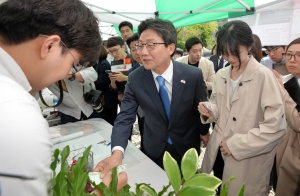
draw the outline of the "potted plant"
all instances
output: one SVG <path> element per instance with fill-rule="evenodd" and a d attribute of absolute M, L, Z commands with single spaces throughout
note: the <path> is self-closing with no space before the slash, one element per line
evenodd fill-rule
<path fill-rule="evenodd" d="M 145 193 L 150 196 L 161 196 L 170 191 L 172 186 L 172 191 L 168 193 L 168 196 L 176 195 L 177 196 L 189 196 L 193 195 L 210 196 L 214 196 L 216 188 L 222 183 L 221 180 L 211 175 L 202 173 L 197 173 L 198 163 L 198 155 L 196 149 L 190 149 L 185 154 L 182 160 L 181 169 L 183 178 L 181 178 L 181 174 L 177 163 L 168 152 L 165 152 L 163 160 L 165 171 L 169 179 L 169 185 L 163 187 L 161 191 L 157 193 L 151 186 L 150 184 L 141 183 L 136 185 L 136 193 L 131 192 L 129 185 L 124 186 L 121 191 L 117 193 L 117 168 L 112 168 L 112 180 L 108 188 L 103 182 L 97 185 L 93 182 L 90 183 L 105 196 L 141 196 Z M 54 196 L 64 196 L 91 195 L 85 192 L 87 183 L 89 182 L 88 172 L 83 171 L 88 164 L 88 157 L 91 147 L 90 145 L 84 152 L 82 157 L 72 166 L 68 166 L 66 160 L 70 153 L 70 148 L 67 146 L 60 152 L 57 148 L 54 152 L 54 159 L 50 166 L 53 172 L 52 181 L 52 186 L 51 190 Z M 231 177 L 223 183 L 222 188 L 221 196 L 226 196 L 228 193 L 229 182 L 235 178 Z M 60 172 L 56 175 L 56 169 L 59 158 L 60 155 L 61 167 Z M 244 184 L 239 192 L 238 196 L 243 196 L 244 188 Z"/>

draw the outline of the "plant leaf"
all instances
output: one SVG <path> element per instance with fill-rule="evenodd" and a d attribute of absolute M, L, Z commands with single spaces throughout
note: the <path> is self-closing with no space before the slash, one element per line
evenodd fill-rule
<path fill-rule="evenodd" d="M 146 193 L 150 196 L 157 196 L 157 194 L 155 190 L 151 187 L 148 185 L 144 184 L 140 186 L 140 190 L 144 191 Z"/>
<path fill-rule="evenodd" d="M 100 191 L 102 195 L 109 196 L 113 196 L 108 189 L 108 188 L 102 181 L 101 183 L 97 185 L 92 181 L 91 182 L 91 183 L 96 189 Z"/>
<path fill-rule="evenodd" d="M 129 190 L 130 190 L 130 186 L 128 184 L 126 185 L 122 188 L 120 192 L 120 196 L 131 196 L 131 194 Z"/>
<path fill-rule="evenodd" d="M 172 196 L 175 195 L 175 192 L 173 191 L 169 193 L 168 196 Z"/>
<path fill-rule="evenodd" d="M 216 177 L 209 174 L 201 173 L 195 175 L 183 184 L 184 187 L 195 186 L 200 186 L 205 187 L 209 189 L 214 190 L 222 183 L 222 181 Z"/>
<path fill-rule="evenodd" d="M 244 194 L 245 184 L 243 184 L 239 191 L 238 196 L 244 196 Z"/>
<path fill-rule="evenodd" d="M 163 196 L 164 193 L 166 193 L 168 189 L 171 185 L 170 182 L 167 186 L 163 186 L 162 192 L 161 190 L 158 194 L 158 196 Z"/>
<path fill-rule="evenodd" d="M 67 146 L 60 152 L 61 158 L 61 169 L 57 176 L 56 177 L 56 183 L 53 188 L 53 195 L 62 196 L 67 196 L 67 181 L 65 180 L 66 174 L 67 174 L 69 170 L 68 165 L 67 166 L 66 160 L 70 153 L 70 149 L 69 146 Z"/>
<path fill-rule="evenodd" d="M 176 193 L 179 191 L 181 184 L 181 176 L 180 172 L 179 167 L 175 159 L 173 159 L 171 155 L 166 151 L 164 154 L 163 161 L 164 168 L 166 173 L 173 188 Z"/>
<path fill-rule="evenodd" d="M 217 193 L 213 190 L 205 188 L 207 187 L 195 186 L 188 186 L 190 187 L 185 187 L 179 192 L 178 196 L 192 196 L 196 195 L 207 196 L 213 196 Z"/>
<path fill-rule="evenodd" d="M 118 180 L 117 171 L 117 167 L 114 167 L 112 170 L 112 180 L 110 184 L 110 190 L 115 196 L 117 193 L 117 188 Z"/>
<path fill-rule="evenodd" d="M 230 182 L 234 179 L 236 178 L 233 176 L 232 176 L 228 178 L 222 185 L 220 196 L 227 196 L 228 194 L 228 189 Z"/>
<path fill-rule="evenodd" d="M 59 155 L 60 151 L 59 149 L 55 149 L 54 154 L 53 152 L 53 157 L 54 159 L 52 163 L 50 164 L 50 168 L 52 171 L 52 187 L 55 186 L 56 182 L 56 171 L 55 171 L 57 166 L 58 160 Z"/>
<path fill-rule="evenodd" d="M 192 148 L 185 153 L 182 159 L 181 165 L 181 169 L 183 176 L 186 181 L 190 179 L 193 175 L 194 176 L 197 170 L 198 166 L 198 155 L 196 149 Z"/>

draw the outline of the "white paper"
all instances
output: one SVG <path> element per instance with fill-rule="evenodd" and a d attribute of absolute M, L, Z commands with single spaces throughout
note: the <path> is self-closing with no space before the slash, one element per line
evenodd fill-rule
<path fill-rule="evenodd" d="M 82 131 L 78 131 L 80 132 L 77 132 L 70 134 L 60 137 L 51 139 L 51 141 L 53 145 L 56 144 L 70 140 L 80 137 L 84 135 L 84 132 Z"/>
<path fill-rule="evenodd" d="M 126 64 L 114 65 L 111 66 L 111 70 L 112 72 L 127 71 L 132 67 L 132 66 L 131 62 L 130 64 Z"/>

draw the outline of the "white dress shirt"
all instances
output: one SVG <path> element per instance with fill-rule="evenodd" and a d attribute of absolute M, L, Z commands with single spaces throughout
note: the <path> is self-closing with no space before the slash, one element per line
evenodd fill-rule
<path fill-rule="evenodd" d="M 38 103 L 35 99 L 29 92 L 32 89 L 25 75 L 19 66 L 10 55 L 0 48 L 0 92 L 1 90 L 0 100 L 0 172 L 15 175 L 22 175 L 28 177 L 33 177 L 37 179 L 33 180 L 23 180 L 15 178 L 5 177 L 0 176 L 0 196 L 26 195 L 31 196 L 47 196 L 47 190 L 50 186 L 51 174 L 50 166 L 51 158 L 51 149 L 52 145 L 50 141 L 50 136 L 48 130 L 49 127 L 47 122 L 43 117 Z"/>

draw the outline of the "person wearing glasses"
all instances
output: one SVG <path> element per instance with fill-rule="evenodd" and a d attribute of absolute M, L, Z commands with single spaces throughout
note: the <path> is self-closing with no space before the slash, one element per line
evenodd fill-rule
<path fill-rule="evenodd" d="M 212 89 L 212 93 L 209 102 L 200 102 L 198 108 L 201 115 L 201 121 L 207 123 L 216 122 L 208 143 L 201 168 L 201 172 L 210 173 L 213 169 L 216 163 L 221 167 L 220 161 L 223 161 L 223 173 L 222 180 L 225 181 L 232 175 L 236 178 L 230 182 L 229 191 L 230 195 L 237 195 L 243 184 L 245 184 L 245 195 L 253 195 L 258 196 L 267 195 L 270 174 L 278 144 L 286 133 L 286 125 L 283 101 L 284 95 L 271 70 L 263 66 L 249 53 L 254 43 L 254 39 L 252 35 L 252 31 L 248 24 L 239 20 L 235 20 L 224 24 L 218 32 L 217 43 L 217 53 L 230 63 L 230 66 L 223 68 L 217 72 Z"/>
<path fill-rule="evenodd" d="M 267 67 L 271 69 L 273 69 L 273 64 L 276 63 L 284 63 L 285 61 L 282 54 L 285 52 L 285 46 L 283 45 L 278 45 L 276 46 L 265 46 L 266 49 L 265 52 L 268 56 L 265 57 L 261 59 L 260 63 Z"/>
<path fill-rule="evenodd" d="M 206 86 L 203 77 L 201 69 L 183 64 L 172 59 L 172 56 L 176 48 L 177 38 L 176 30 L 173 24 L 169 21 L 158 19 L 148 19 L 141 22 L 138 28 L 139 40 L 137 46 L 138 53 L 142 61 L 143 66 L 130 73 L 120 111 L 115 121 L 111 137 L 112 145 L 112 155 L 102 161 L 96 166 L 95 171 L 101 171 L 105 173 L 115 166 L 121 164 L 131 131 L 131 127 L 135 121 L 138 107 L 139 105 L 143 111 L 145 117 L 143 139 L 144 153 L 159 166 L 163 169 L 163 155 L 167 150 L 180 165 L 183 155 L 189 148 L 195 148 L 200 154 L 200 137 L 204 142 L 205 146 L 209 136 L 208 131 L 210 126 L 201 124 L 197 107 L 199 100 L 207 100 Z"/>
<path fill-rule="evenodd" d="M 278 79 L 280 85 L 285 92 L 285 116 L 289 126 L 287 133 L 279 145 L 276 156 L 276 161 L 277 177 L 278 177 L 276 189 L 276 195 L 299 195 L 300 175 L 300 116 L 299 103 L 296 102 L 289 93 L 292 93 L 285 90 L 285 86 L 283 85 L 283 81 L 287 81 L 292 77 L 296 77 L 299 84 L 297 90 L 296 87 L 294 90 L 299 92 L 300 90 L 299 86 L 300 84 L 300 37 L 294 40 L 287 46 L 286 53 L 284 53 L 285 60 L 285 64 L 287 69 L 290 74 L 283 76 L 281 79 L 278 74 L 274 69 L 273 72 Z"/>

